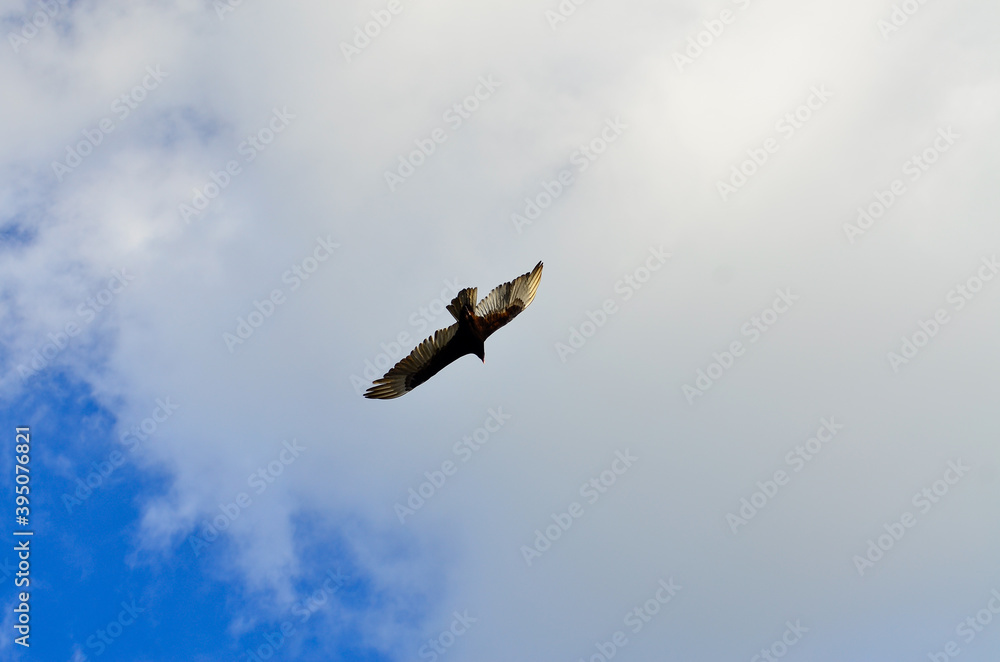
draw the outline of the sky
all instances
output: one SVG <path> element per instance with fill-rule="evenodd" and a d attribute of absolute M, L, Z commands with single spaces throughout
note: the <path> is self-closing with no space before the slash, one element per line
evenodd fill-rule
<path fill-rule="evenodd" d="M 6 551 L 0 554 L 0 659 L 20 661 L 494 660 L 637 661 L 741 660 L 994 662 L 1000 652 L 1000 453 L 997 442 L 1000 298 L 998 6 L 991 2 L 542 0 L 479 4 L 429 0 L 268 3 L 257 0 L 0 0 L 0 436 Z M 516 320 L 488 340 L 485 364 L 465 356 L 400 400 L 372 401 L 360 396 L 373 380 L 451 318 L 443 307 L 464 286 L 485 294 L 543 260 L 538 296 Z M 15 522 L 18 466 L 29 468 L 28 524 Z M 14 547 L 30 540 L 27 571 Z M 30 429 L 27 458 L 16 433 Z"/>

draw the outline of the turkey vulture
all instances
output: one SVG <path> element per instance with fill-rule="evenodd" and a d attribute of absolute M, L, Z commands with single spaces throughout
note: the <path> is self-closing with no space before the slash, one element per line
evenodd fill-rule
<path fill-rule="evenodd" d="M 460 291 L 447 307 L 457 323 L 438 331 L 418 345 L 409 355 L 401 360 L 380 379 L 376 380 L 363 396 L 374 399 L 389 399 L 399 397 L 419 386 L 452 362 L 467 354 L 473 354 L 485 362 L 484 341 L 493 333 L 514 318 L 532 302 L 540 281 L 543 263 L 539 262 L 532 271 L 499 286 L 477 304 L 477 288 L 466 288 Z"/>

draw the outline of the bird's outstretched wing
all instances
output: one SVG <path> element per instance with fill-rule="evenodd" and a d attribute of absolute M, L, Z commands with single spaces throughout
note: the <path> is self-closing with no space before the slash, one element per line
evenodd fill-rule
<path fill-rule="evenodd" d="M 364 394 L 365 398 L 380 399 L 391 399 L 401 396 L 427 380 L 450 363 L 461 356 L 460 349 L 455 343 L 451 343 L 458 329 L 458 323 L 437 331 L 418 345 L 408 356 L 402 359 L 381 378 L 374 381 L 372 386 Z"/>
<path fill-rule="evenodd" d="M 492 291 L 481 301 L 476 306 L 475 313 L 480 319 L 480 326 L 484 340 L 495 331 L 506 324 L 521 312 L 532 302 L 540 281 L 543 264 L 541 260 L 532 271 L 499 286 Z"/>

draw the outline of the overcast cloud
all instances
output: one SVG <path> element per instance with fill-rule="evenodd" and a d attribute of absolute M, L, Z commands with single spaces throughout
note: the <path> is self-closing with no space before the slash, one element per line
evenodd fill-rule
<path fill-rule="evenodd" d="M 38 581 L 32 650 L 14 644 L 8 615 L 0 644 L 13 659 L 247 660 L 267 652 L 287 660 L 758 660 L 770 656 L 802 661 L 995 660 L 1000 643 L 997 413 L 1000 306 L 998 7 L 989 2 L 593 1 L 270 3 L 259 0 L 3 1 L 0 124 L 0 383 L 7 426 L 32 424 Z M 488 290 L 529 270 L 540 259 L 546 268 L 531 308 L 488 341 L 485 366 L 465 357 L 404 398 L 381 403 L 359 396 L 375 377 L 451 318 L 442 308 L 462 286 Z M 94 638 L 133 596 L 146 610 L 99 654 Z M 74 491 L 116 450 L 126 461 L 84 499 Z"/>

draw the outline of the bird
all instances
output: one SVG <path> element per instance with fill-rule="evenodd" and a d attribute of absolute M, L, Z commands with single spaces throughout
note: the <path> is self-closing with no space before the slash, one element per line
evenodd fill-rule
<path fill-rule="evenodd" d="M 462 288 L 446 308 L 455 319 L 455 323 L 437 331 L 418 345 L 410 354 L 402 359 L 364 393 L 364 397 L 371 399 L 391 399 L 400 397 L 425 382 L 452 362 L 468 354 L 473 354 L 485 362 L 485 340 L 496 331 L 511 321 L 534 300 L 544 264 L 540 261 L 531 271 L 497 287 L 477 304 L 477 288 Z"/>

